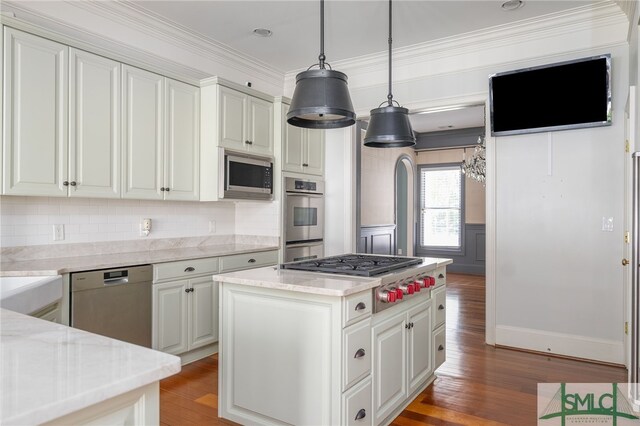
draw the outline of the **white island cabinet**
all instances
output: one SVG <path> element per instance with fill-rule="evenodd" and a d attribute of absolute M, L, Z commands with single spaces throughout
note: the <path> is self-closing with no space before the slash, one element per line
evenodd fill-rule
<path fill-rule="evenodd" d="M 159 425 L 159 380 L 180 372 L 180 358 L 124 342 L 30 317 L 0 308 L 0 371 L 0 425 L 27 425 L 36 424 L 59 425 Z"/>
<path fill-rule="evenodd" d="M 373 309 L 373 291 L 381 282 L 380 278 L 353 277 L 286 270 L 270 267 L 213 276 L 220 286 L 219 383 L 219 416 L 243 424 L 285 425 L 377 425 L 390 423 L 408 403 L 434 380 L 434 333 L 431 290 L 426 290 L 406 301 L 376 314 Z M 438 259 L 425 259 L 435 273 L 451 261 Z"/>

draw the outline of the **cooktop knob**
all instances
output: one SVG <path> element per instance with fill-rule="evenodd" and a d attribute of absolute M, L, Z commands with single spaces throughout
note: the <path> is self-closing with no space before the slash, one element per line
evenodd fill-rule
<path fill-rule="evenodd" d="M 435 286 L 436 282 L 436 281 L 435 277 L 429 277 L 430 282 L 430 286 Z"/>
<path fill-rule="evenodd" d="M 412 295 L 414 292 L 415 291 L 413 283 L 404 283 L 406 284 L 401 284 L 399 287 L 404 294 Z"/>
<path fill-rule="evenodd" d="M 386 290 L 382 290 L 379 294 L 379 298 L 381 302 L 386 303 L 392 303 L 396 301 L 396 292 L 393 290 L 390 291 Z"/>
<path fill-rule="evenodd" d="M 417 280 L 413 282 L 413 285 L 415 292 L 419 292 L 421 291 L 422 283 L 424 281 L 420 280 Z"/>
<path fill-rule="evenodd" d="M 402 300 L 403 298 L 403 290 L 399 288 L 397 288 L 396 290 L 395 288 L 396 295 L 396 299 L 398 300 Z"/>

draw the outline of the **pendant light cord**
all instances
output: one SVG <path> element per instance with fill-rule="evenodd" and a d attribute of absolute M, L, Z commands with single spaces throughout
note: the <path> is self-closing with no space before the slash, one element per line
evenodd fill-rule
<path fill-rule="evenodd" d="M 393 106 L 392 82 L 392 0 L 389 0 L 389 34 L 388 38 L 389 52 L 389 68 L 388 97 L 387 95 L 388 101 L 388 105 Z"/>
<path fill-rule="evenodd" d="M 319 60 L 319 69 L 325 69 L 325 60 L 326 58 L 324 52 L 324 0 L 320 0 L 320 27 L 321 25 L 320 32 L 320 54 L 318 58 Z"/>

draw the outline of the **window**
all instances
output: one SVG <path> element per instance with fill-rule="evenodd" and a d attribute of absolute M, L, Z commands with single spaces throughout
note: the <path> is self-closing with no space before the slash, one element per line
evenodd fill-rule
<path fill-rule="evenodd" d="M 463 192 L 463 186 L 464 180 L 462 176 L 461 166 L 457 164 L 450 164 L 446 165 L 429 165 L 420 167 L 420 197 L 419 228 L 420 232 L 419 241 L 421 248 L 429 250 L 441 250 L 458 251 L 462 250 Z"/>

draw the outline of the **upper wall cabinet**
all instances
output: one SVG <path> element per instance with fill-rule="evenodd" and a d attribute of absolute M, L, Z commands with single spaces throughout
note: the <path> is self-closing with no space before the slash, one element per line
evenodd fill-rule
<path fill-rule="evenodd" d="M 124 97 L 123 108 L 124 144 L 123 167 L 123 198 L 170 200 L 198 200 L 199 194 L 199 88 L 172 80 L 144 70 L 124 65 L 123 70 Z"/>
<path fill-rule="evenodd" d="M 219 145 L 226 148 L 273 156 L 273 103 L 240 92 L 223 86 L 218 86 L 219 94 Z"/>
<path fill-rule="evenodd" d="M 118 198 L 120 194 L 119 166 L 120 144 L 120 63 L 9 28 L 5 28 L 5 97 L 7 106 L 4 110 L 6 127 L 3 137 L 4 155 L 4 194 L 109 198 Z"/>
<path fill-rule="evenodd" d="M 67 196 L 68 188 L 64 183 L 68 178 L 68 139 L 67 130 L 68 108 L 68 48 L 63 45 L 19 31 L 5 27 L 4 36 L 3 90 L 4 94 L 3 123 L 3 194 L 22 195 Z"/>
<path fill-rule="evenodd" d="M 308 129 L 292 126 L 284 122 L 284 130 L 282 160 L 282 168 L 286 171 L 319 175 L 324 175 L 324 131 L 316 129 Z M 282 105 L 283 111 L 282 116 L 286 117 L 288 106 L 284 104 Z"/>

